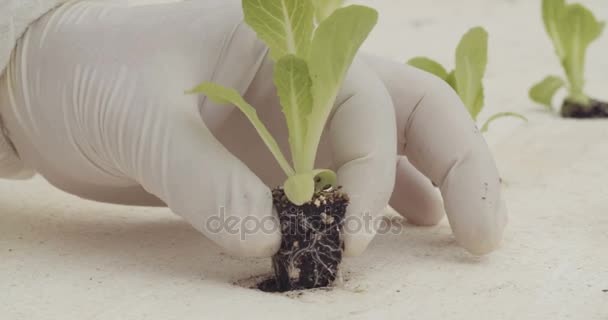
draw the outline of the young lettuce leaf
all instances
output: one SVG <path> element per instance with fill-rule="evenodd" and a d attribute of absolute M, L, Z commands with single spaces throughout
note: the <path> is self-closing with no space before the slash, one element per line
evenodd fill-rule
<path fill-rule="evenodd" d="M 314 104 L 312 112 L 308 120 L 308 127 L 306 139 L 306 145 L 302 154 L 305 168 L 313 168 L 320 139 L 346 74 L 352 63 L 357 52 L 376 24 L 378 19 L 378 14 L 375 10 L 364 6 L 353 5 L 336 10 L 329 18 L 322 21 L 315 33 L 313 39 L 308 63 L 313 81 L 313 94 Z"/>
<path fill-rule="evenodd" d="M 432 74 L 438 77 L 443 80 L 448 80 L 448 73 L 444 67 L 439 63 L 431 59 L 424 57 L 416 57 L 409 60 L 407 64 L 427 72 Z"/>
<path fill-rule="evenodd" d="M 283 154 L 276 141 L 259 118 L 255 109 L 243 99 L 241 95 L 234 89 L 225 87 L 214 83 L 206 82 L 186 92 L 187 94 L 200 93 L 205 95 L 212 101 L 219 104 L 232 104 L 239 108 L 251 122 L 266 145 L 278 162 L 281 167 L 287 175 L 293 175 L 295 172 Z"/>
<path fill-rule="evenodd" d="M 336 173 L 330 170 L 322 169 L 317 169 L 319 170 L 314 170 L 313 173 L 315 177 L 315 189 L 318 190 L 322 190 L 332 186 L 335 186 L 337 182 L 337 177 Z"/>
<path fill-rule="evenodd" d="M 457 91 L 474 120 L 476 119 L 483 107 L 484 94 L 483 85 L 483 76 L 484 78 L 487 62 L 488 40 L 488 34 L 482 27 L 476 27 L 467 32 L 463 37 L 456 51 L 456 60 L 455 75 L 457 86 Z"/>
<path fill-rule="evenodd" d="M 532 87 L 529 93 L 530 98 L 534 101 L 544 106 L 550 110 L 552 110 L 552 101 L 554 96 L 559 89 L 563 88 L 566 84 L 564 80 L 557 76 L 547 76 L 544 80 Z"/>
<path fill-rule="evenodd" d="M 584 94 L 585 70 L 585 66 L 586 52 L 590 44 L 600 36 L 604 27 L 604 23 L 598 22 L 590 11 L 581 5 L 576 4 L 566 6 L 565 12 L 562 12 L 562 21 L 558 28 L 559 32 L 566 54 L 563 60 L 563 64 L 570 86 L 570 95 L 569 99 L 584 105 L 588 105 L 590 99 Z"/>
<path fill-rule="evenodd" d="M 482 27 L 477 27 L 468 31 L 461 40 L 456 51 L 456 69 L 448 73 L 442 65 L 435 61 L 425 57 L 417 57 L 408 61 L 407 64 L 437 76 L 445 81 L 457 92 L 474 121 L 476 121 L 483 108 L 485 99 L 483 81 L 487 64 L 488 38 L 487 32 Z M 505 117 L 515 117 L 527 121 L 524 116 L 511 112 L 503 112 L 490 117 L 483 125 L 481 131 L 485 132 L 489 129 L 489 125 L 496 120 Z"/>
<path fill-rule="evenodd" d="M 457 84 L 456 81 L 455 72 L 453 71 L 451 71 L 448 75 L 445 81 L 451 86 L 454 91 L 458 92 Z"/>
<path fill-rule="evenodd" d="M 543 19 L 546 31 L 553 43 L 558 57 L 567 77 L 569 94 L 567 100 L 578 103 L 584 106 L 589 105 L 590 101 L 584 90 L 585 80 L 585 66 L 586 52 L 590 44 L 600 36 L 605 26 L 605 22 L 599 22 L 590 10 L 579 4 L 566 4 L 565 0 L 543 0 L 542 5 Z M 556 77 L 547 77 L 531 89 L 529 94 L 533 101 L 550 107 L 553 96 L 565 83 L 561 84 Z"/>
<path fill-rule="evenodd" d="M 542 5 L 542 12 L 545 28 L 553 43 L 557 54 L 561 62 L 566 57 L 565 49 L 559 31 L 560 20 L 565 10 L 566 5 L 565 0 L 543 0 Z"/>
<path fill-rule="evenodd" d="M 274 81 L 286 121 L 289 133 L 289 142 L 294 165 L 296 171 L 301 172 L 307 169 L 302 166 L 302 160 L 299 156 L 304 146 L 304 140 L 306 136 L 308 123 L 306 121 L 310 115 L 313 107 L 312 86 L 312 81 L 310 77 L 308 66 L 306 61 L 293 55 L 286 55 L 279 60 L 275 66 L 274 77 Z"/>
<path fill-rule="evenodd" d="M 292 54 L 305 59 L 307 57 L 311 39 L 314 28 L 314 8 L 311 1 L 291 0 L 245 0 L 242 2 L 245 21 L 257 34 L 259 38 L 263 40 L 270 49 L 271 57 L 276 61 L 287 54 Z"/>
<path fill-rule="evenodd" d="M 528 120 L 527 118 L 520 114 L 511 112 L 503 112 L 501 113 L 497 113 L 492 116 L 485 122 L 480 131 L 483 133 L 487 132 L 489 129 L 489 127 L 495 120 L 506 117 L 515 117 L 527 122 Z"/>
<path fill-rule="evenodd" d="M 315 8 L 315 14 L 317 22 L 321 22 L 329 17 L 332 13 L 343 5 L 344 0 L 312 0 L 313 4 Z"/>

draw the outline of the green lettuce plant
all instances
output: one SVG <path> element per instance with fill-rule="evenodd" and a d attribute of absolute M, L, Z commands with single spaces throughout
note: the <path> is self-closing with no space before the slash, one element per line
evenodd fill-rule
<path fill-rule="evenodd" d="M 425 57 L 415 57 L 406 63 L 410 65 L 433 74 L 447 82 L 459 95 L 474 121 L 478 122 L 478 117 L 484 106 L 484 92 L 483 79 L 485 74 L 488 58 L 488 33 L 481 27 L 477 27 L 468 31 L 462 38 L 456 50 L 456 58 L 455 69 L 449 73 L 440 63 Z M 491 116 L 482 126 L 481 131 L 486 132 L 493 121 L 503 117 L 516 117 L 521 119 L 527 121 L 525 117 L 519 114 L 511 112 L 502 112 Z"/>
<path fill-rule="evenodd" d="M 549 76 L 531 88 L 529 95 L 532 100 L 552 110 L 552 101 L 554 96 L 559 89 L 567 87 L 568 93 L 566 101 L 577 104 L 585 108 L 591 108 L 591 100 L 584 92 L 585 78 L 585 66 L 586 52 L 590 44 L 600 37 L 606 24 L 597 20 L 591 11 L 580 4 L 566 4 L 564 0 L 542 0 L 542 12 L 545 28 L 552 41 L 561 64 L 565 72 L 567 81 L 558 76 Z"/>
<path fill-rule="evenodd" d="M 287 176 L 287 179 L 283 186 L 285 193 L 291 202 L 297 205 L 301 205 L 310 201 L 316 191 L 336 183 L 336 174 L 330 170 L 314 168 L 316 156 L 322 134 L 345 76 L 358 50 L 376 24 L 378 17 L 376 10 L 363 6 L 354 5 L 339 9 L 335 6 L 315 7 L 312 1 L 290 0 L 242 0 L 245 20 L 270 49 L 270 56 L 275 62 L 274 81 L 288 128 L 292 163 L 289 162 L 280 149 L 276 141 L 258 117 L 255 109 L 234 89 L 208 82 L 202 83 L 187 93 L 202 93 L 212 101 L 222 104 L 232 104 L 239 108 L 251 122 Z M 315 26 L 315 9 L 317 13 L 318 27 Z"/>

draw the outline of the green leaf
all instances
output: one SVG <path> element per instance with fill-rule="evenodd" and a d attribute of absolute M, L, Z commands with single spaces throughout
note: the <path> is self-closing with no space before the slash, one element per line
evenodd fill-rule
<path fill-rule="evenodd" d="M 293 54 L 303 58 L 308 56 L 309 48 L 312 35 L 314 28 L 314 18 L 313 20 L 314 9 L 311 1 L 293 0 L 242 0 L 245 22 L 258 34 L 259 38 L 263 40 L 270 49 L 271 56 L 275 61 L 287 54 Z"/>
<path fill-rule="evenodd" d="M 482 85 L 479 91 L 478 96 L 471 108 L 467 108 L 470 114 L 474 121 L 477 121 L 477 119 L 479 115 L 483 108 L 485 99 L 485 90 L 483 86 L 484 85 Z"/>
<path fill-rule="evenodd" d="M 336 10 L 332 15 L 321 23 L 315 33 L 311 47 L 310 56 L 308 61 L 313 83 L 313 94 L 314 104 L 312 113 L 308 120 L 306 146 L 304 154 L 306 158 L 305 163 L 306 167 L 313 167 L 316 155 L 322 133 L 344 79 L 359 49 L 377 22 L 378 14 L 375 10 L 364 6 L 353 5 L 348 7 Z"/>
<path fill-rule="evenodd" d="M 293 160 L 295 168 L 298 172 L 308 170 L 301 167 L 301 151 L 304 145 L 304 140 L 306 136 L 307 126 L 306 120 L 311 113 L 313 104 L 312 91 L 312 82 L 310 78 L 308 66 L 305 60 L 299 58 L 293 55 L 286 55 L 277 62 L 274 73 L 274 80 L 280 100 L 283 112 L 285 116 L 289 133 L 289 141 Z"/>
<path fill-rule="evenodd" d="M 562 13 L 558 29 L 564 48 L 565 56 L 562 62 L 570 85 L 570 94 L 569 99 L 585 105 L 589 105 L 589 98 L 584 94 L 585 70 L 585 64 L 586 52 L 590 44 L 600 36 L 606 23 L 600 22 L 596 19 L 591 11 L 579 4 L 566 5 Z"/>
<path fill-rule="evenodd" d="M 487 132 L 491 123 L 498 119 L 506 117 L 513 117 L 518 118 L 528 123 L 528 119 L 524 116 L 520 114 L 511 112 L 502 112 L 504 113 L 500 113 L 496 114 L 489 118 L 483 126 L 481 130 L 481 132 Z"/>
<path fill-rule="evenodd" d="M 456 92 L 458 91 L 457 86 L 455 74 L 455 71 L 451 71 L 448 75 L 446 79 L 446 81 Z"/>
<path fill-rule="evenodd" d="M 488 40 L 488 34 L 482 27 L 477 27 L 472 29 L 464 35 L 456 51 L 456 61 L 455 76 L 457 87 L 457 91 L 463 102 L 475 119 L 483 107 L 483 92 L 482 81 L 485 73 L 487 62 Z"/>
<path fill-rule="evenodd" d="M 542 11 L 543 19 L 546 31 L 550 37 L 553 42 L 556 52 L 561 61 L 565 56 L 564 44 L 562 43 L 562 39 L 560 35 L 558 26 L 560 25 L 562 16 L 566 6 L 565 4 L 565 0 L 543 0 L 542 5 Z"/>
<path fill-rule="evenodd" d="M 424 57 L 416 57 L 409 60 L 407 64 L 432 74 L 446 81 L 448 77 L 448 73 L 442 65 L 435 61 L 431 59 Z"/>
<path fill-rule="evenodd" d="M 330 170 L 324 169 L 320 169 L 318 170 L 314 170 L 313 172 L 315 184 L 315 190 L 320 191 L 327 188 L 329 186 L 336 186 L 337 182 L 337 176 L 335 172 Z"/>
<path fill-rule="evenodd" d="M 321 22 L 327 18 L 336 10 L 342 6 L 345 1 L 343 0 L 312 0 L 313 4 L 315 8 L 315 14 L 317 22 Z"/>
<path fill-rule="evenodd" d="M 300 206 L 310 201 L 313 196 L 315 191 L 315 187 L 314 176 L 312 172 L 308 172 L 289 176 L 284 185 L 284 190 L 287 197 L 293 204 Z"/>
<path fill-rule="evenodd" d="M 554 76 L 547 76 L 546 78 L 532 87 L 529 92 L 529 95 L 532 100 L 546 107 L 547 109 L 552 110 L 552 102 L 553 98 L 557 91 L 565 86 L 565 82 L 560 77 Z"/>
<path fill-rule="evenodd" d="M 205 95 L 212 101 L 219 104 L 233 104 L 241 110 L 253 125 L 264 142 L 278 162 L 281 167 L 288 176 L 293 175 L 294 171 L 282 153 L 277 143 L 259 118 L 255 109 L 244 100 L 236 90 L 213 83 L 206 82 L 186 92 L 189 94 L 200 93 Z"/>

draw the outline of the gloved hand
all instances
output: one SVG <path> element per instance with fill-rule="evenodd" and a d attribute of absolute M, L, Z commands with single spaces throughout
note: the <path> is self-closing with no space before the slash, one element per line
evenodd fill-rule
<path fill-rule="evenodd" d="M 50 13 L 32 25 L 18 45 L 4 78 L 0 82 L 0 110 L 10 137 L 24 163 L 60 189 L 91 200 L 134 205 L 166 205 L 217 244 L 239 256 L 271 256 L 279 248 L 280 234 L 273 211 L 269 187 L 280 185 L 285 176 L 244 116 L 235 107 L 217 106 L 201 96 L 184 95 L 184 91 L 205 80 L 237 88 L 256 109 L 283 150 L 288 150 L 286 128 L 272 81 L 272 63 L 266 57 L 266 48 L 242 22 L 240 1 L 190 1 L 143 5 L 133 1 L 71 2 Z M 358 57 L 348 75 L 320 147 L 317 167 L 337 169 L 339 183 L 352 198 L 348 217 L 379 216 L 388 202 L 415 224 L 437 224 L 444 212 L 439 195 L 427 177 L 440 186 L 449 218 L 458 242 L 477 255 L 491 251 L 501 240 L 506 214 L 500 195 L 499 177 L 488 148 L 455 94 L 437 78 L 411 68 L 369 56 Z M 345 235 L 346 255 L 361 254 L 373 237 L 374 229 L 362 228 Z M 224 216 L 224 229 L 211 228 L 209 222 Z M 227 226 L 230 217 L 238 228 Z"/>

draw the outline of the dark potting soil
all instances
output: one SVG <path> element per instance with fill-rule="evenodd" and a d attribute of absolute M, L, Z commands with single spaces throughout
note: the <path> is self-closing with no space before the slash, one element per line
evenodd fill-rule
<path fill-rule="evenodd" d="M 591 107 L 587 107 L 567 100 L 563 104 L 561 113 L 564 118 L 576 118 L 580 119 L 591 118 L 608 118 L 608 103 L 603 102 L 595 100 L 591 100 Z"/>
<path fill-rule="evenodd" d="M 260 290 L 268 292 L 283 292 L 295 290 L 318 288 L 330 286 L 336 280 L 338 273 L 338 268 L 342 260 L 343 246 L 342 229 L 349 199 L 339 188 L 317 192 L 311 201 L 301 206 L 296 206 L 289 201 L 282 189 L 273 189 L 273 200 L 279 216 L 282 235 L 282 242 L 279 252 L 272 258 L 275 278 L 264 281 L 257 286 Z"/>

